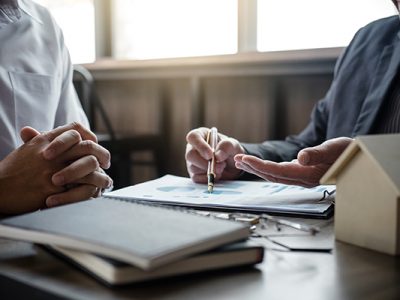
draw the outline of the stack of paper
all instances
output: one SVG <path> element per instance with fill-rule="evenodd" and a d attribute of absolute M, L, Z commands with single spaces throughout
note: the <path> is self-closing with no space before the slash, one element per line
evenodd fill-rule
<path fill-rule="evenodd" d="M 311 217 L 329 217 L 333 211 L 333 194 L 335 190 L 335 185 L 330 185 L 318 186 L 310 189 L 298 186 L 273 183 L 262 181 L 228 181 L 218 182 L 214 187 L 213 193 L 208 193 L 206 185 L 193 183 L 189 178 L 167 175 L 162 178 L 110 192 L 106 196 L 119 198 L 127 200 L 143 200 L 161 204 L 166 204 L 202 208 L 224 209 L 272 213 L 290 215 L 296 215 Z"/>

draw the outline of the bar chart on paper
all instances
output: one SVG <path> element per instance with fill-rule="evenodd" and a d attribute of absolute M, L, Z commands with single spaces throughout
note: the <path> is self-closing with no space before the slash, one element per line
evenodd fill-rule
<path fill-rule="evenodd" d="M 153 202 L 160 204 L 178 205 L 187 207 L 235 210 L 300 215 L 308 215 L 318 217 L 325 217 L 329 215 L 333 207 L 333 195 L 336 187 L 332 185 L 319 186 L 312 188 L 306 188 L 298 186 L 280 184 L 263 181 L 225 181 L 217 182 L 212 193 L 207 192 L 207 185 L 193 183 L 189 178 L 170 175 L 167 175 L 158 179 L 117 190 L 106 194 L 106 196 L 128 200 L 141 200 Z"/>

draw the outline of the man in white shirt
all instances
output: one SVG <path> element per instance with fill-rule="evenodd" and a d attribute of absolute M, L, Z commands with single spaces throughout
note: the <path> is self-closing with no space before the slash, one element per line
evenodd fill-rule
<path fill-rule="evenodd" d="M 99 194 L 99 190 L 111 186 L 112 181 L 100 168 L 109 168 L 110 160 L 109 152 L 97 144 L 96 136 L 87 129 L 89 125 L 75 92 L 72 82 L 72 67 L 68 52 L 64 44 L 62 33 L 46 9 L 28 0 L 0 0 L 0 213 L 17 213 L 83 200 Z"/>

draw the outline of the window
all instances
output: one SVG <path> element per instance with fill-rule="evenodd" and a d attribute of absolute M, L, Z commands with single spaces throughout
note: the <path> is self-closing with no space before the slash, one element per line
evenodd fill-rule
<path fill-rule="evenodd" d="M 40 4 L 48 8 L 63 31 L 65 42 L 69 50 L 71 57 L 73 63 L 85 63 L 95 61 L 95 40 L 94 5 L 93 0 L 35 0 Z"/>
<path fill-rule="evenodd" d="M 337 0 L 333 1 L 319 0 L 287 0 L 283 1 L 269 0 L 258 0 L 257 7 L 258 28 L 257 35 L 257 45 L 258 51 L 269 51 L 316 48 L 346 46 L 359 28 L 376 19 L 398 13 L 390 0 Z"/>
<path fill-rule="evenodd" d="M 91 0 L 35 0 L 49 9 L 64 32 L 65 40 L 74 64 L 95 61 L 95 4 L 101 13 L 96 13 L 98 30 L 98 52 L 119 59 L 146 59 L 233 54 L 237 52 L 240 44 L 240 51 L 270 51 L 289 50 L 346 46 L 359 28 L 376 19 L 398 13 L 390 0 L 274 0 L 109 0 L 105 1 Z M 107 32 L 111 25 L 111 34 Z M 108 19 L 112 21 L 109 26 Z"/>
<path fill-rule="evenodd" d="M 115 0 L 113 8 L 113 53 L 115 57 L 120 58 L 146 59 L 153 58 L 182 57 L 237 53 L 237 11 L 238 7 L 237 0 L 119 0 Z"/>

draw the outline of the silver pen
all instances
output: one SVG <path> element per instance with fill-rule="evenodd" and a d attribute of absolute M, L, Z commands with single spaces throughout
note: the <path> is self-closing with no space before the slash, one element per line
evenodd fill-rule
<path fill-rule="evenodd" d="M 210 146 L 212 148 L 213 154 L 212 158 L 208 163 L 207 177 L 208 185 L 208 192 L 211 193 L 213 192 L 214 184 L 216 174 L 215 173 L 215 166 L 216 162 L 215 157 L 215 149 L 217 145 L 218 141 L 218 132 L 216 127 L 212 127 L 208 133 L 207 138 L 207 142 Z"/>

